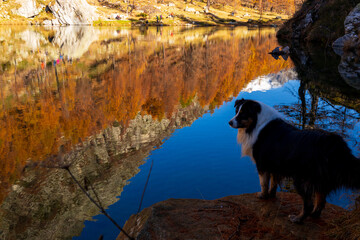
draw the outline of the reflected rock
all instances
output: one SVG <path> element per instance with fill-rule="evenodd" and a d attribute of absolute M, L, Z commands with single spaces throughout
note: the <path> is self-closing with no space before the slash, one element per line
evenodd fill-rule
<path fill-rule="evenodd" d="M 140 171 L 139 166 L 145 163 L 144 159 L 169 136 L 177 129 L 189 126 L 206 112 L 195 99 L 189 106 L 180 108 L 171 117 L 160 120 L 155 120 L 149 115 L 137 115 L 130 123 L 128 127 L 116 124 L 105 129 L 98 134 L 91 136 L 80 145 L 75 147 L 73 151 L 65 154 L 63 164 L 70 165 L 69 169 L 79 182 L 84 183 L 85 179 L 89 180 L 99 197 L 101 204 L 106 208 L 118 201 L 118 197 L 129 182 L 127 181 Z M 100 210 L 92 204 L 86 196 L 72 180 L 67 171 L 59 168 L 58 163 L 48 159 L 43 166 L 53 166 L 45 169 L 25 168 L 23 177 L 13 186 L 11 191 L 0 207 L 0 234 L 7 239 L 69 239 L 80 234 L 84 226 L 84 220 L 92 220 L 93 216 L 100 214 Z"/>
<path fill-rule="evenodd" d="M 88 4 L 86 0 L 69 1 L 67 0 L 58 0 L 48 6 L 49 8 L 60 24 L 65 25 L 91 25 L 93 21 L 98 20 L 99 16 L 96 12 L 96 8 Z"/>
<path fill-rule="evenodd" d="M 261 76 L 255 79 L 248 84 L 247 85 L 242 91 L 243 92 L 248 92 L 250 93 L 254 91 L 261 91 L 263 92 L 268 90 L 277 88 L 282 87 L 287 81 L 297 79 L 297 74 L 294 68 L 289 70 L 281 71 L 275 74 L 270 74 L 265 76 Z"/>
<path fill-rule="evenodd" d="M 356 89 L 360 90 L 360 67 L 359 56 L 353 53 L 347 53 L 342 56 L 342 59 L 338 67 L 339 72 L 341 76 L 348 85 Z"/>
<path fill-rule="evenodd" d="M 19 33 L 19 38 L 25 42 L 27 48 L 32 50 L 35 51 L 40 47 L 41 43 L 47 42 L 43 35 L 36 31 L 27 29 L 28 30 L 22 31 L 24 32 Z"/>
<path fill-rule="evenodd" d="M 89 27 L 59 27 L 55 33 L 54 39 L 51 41 L 62 49 L 60 50 L 62 54 L 71 58 L 79 58 L 86 52 L 87 52 L 91 44 L 99 39 L 99 34 L 97 30 L 93 28 Z"/>

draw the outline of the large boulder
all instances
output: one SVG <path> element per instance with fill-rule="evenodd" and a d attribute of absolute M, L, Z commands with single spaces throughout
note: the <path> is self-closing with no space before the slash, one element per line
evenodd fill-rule
<path fill-rule="evenodd" d="M 44 6 L 42 5 L 37 5 L 36 1 L 34 0 L 17 0 L 15 1 L 20 7 L 16 9 L 13 9 L 12 11 L 13 13 L 27 18 L 31 18 L 37 16 L 42 10 Z"/>
<path fill-rule="evenodd" d="M 60 24 L 65 25 L 90 25 L 100 17 L 96 12 L 96 8 L 88 4 L 86 0 L 57 0 L 48 6 L 51 11 Z"/>
<path fill-rule="evenodd" d="M 359 21 L 360 23 L 360 4 L 358 4 L 349 14 L 346 18 L 344 22 L 345 31 L 345 35 L 337 39 L 333 44 L 333 48 L 336 53 L 340 55 L 342 55 L 345 44 L 349 45 L 353 45 L 359 40 L 360 26 Z"/>
<path fill-rule="evenodd" d="M 333 227 L 332 222 L 335 218 L 342 216 L 346 211 L 339 207 L 329 204 L 326 207 L 320 219 L 307 219 L 303 225 L 292 224 L 288 219 L 288 214 L 300 213 L 302 201 L 298 194 L 279 192 L 277 200 L 262 200 L 258 199 L 256 194 L 245 194 L 237 196 L 231 196 L 216 200 L 182 199 L 171 199 L 155 204 L 136 215 L 132 215 L 123 228 L 131 236 L 138 240 L 147 239 L 165 239 L 169 240 L 182 239 L 285 239 L 330 239 L 329 235 L 329 230 Z M 122 232 L 116 240 L 123 240 L 128 239 Z"/>
<path fill-rule="evenodd" d="M 333 49 L 335 53 L 341 56 L 341 61 L 338 67 L 339 72 L 341 76 L 348 85 L 356 89 L 360 90 L 360 63 L 359 65 L 360 57 L 360 42 L 359 38 L 360 28 L 360 4 L 358 4 L 349 14 L 344 21 L 345 35 L 337 39 L 333 44 Z"/>

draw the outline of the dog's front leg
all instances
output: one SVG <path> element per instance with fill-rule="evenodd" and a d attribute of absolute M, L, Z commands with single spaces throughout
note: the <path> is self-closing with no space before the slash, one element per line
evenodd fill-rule
<path fill-rule="evenodd" d="M 269 197 L 269 193 L 268 192 L 269 188 L 270 174 L 266 172 L 260 173 L 259 171 L 259 177 L 261 189 L 261 191 L 258 195 L 259 198 L 262 199 L 267 199 Z"/>

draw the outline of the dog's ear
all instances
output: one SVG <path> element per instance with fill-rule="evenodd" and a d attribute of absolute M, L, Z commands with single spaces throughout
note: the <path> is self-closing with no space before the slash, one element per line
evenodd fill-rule
<path fill-rule="evenodd" d="M 235 101 L 235 103 L 234 107 L 238 106 L 239 105 L 245 101 L 243 97 L 242 99 L 238 100 Z"/>

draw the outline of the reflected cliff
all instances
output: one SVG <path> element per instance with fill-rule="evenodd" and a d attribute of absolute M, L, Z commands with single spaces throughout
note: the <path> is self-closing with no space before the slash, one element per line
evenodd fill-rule
<path fill-rule="evenodd" d="M 252 30 L 245 28 L 226 29 L 218 28 L 185 29 L 179 28 L 122 29 L 106 28 L 32 28 L 24 29 L 0 28 L 1 55 L 0 96 L 0 151 L 1 155 L 0 172 L 0 190 L 2 202 L 0 216 L 0 235 L 6 239 L 67 239 L 80 234 L 85 221 L 100 213 L 72 181 L 67 172 L 55 167 L 68 166 L 77 178 L 83 182 L 85 177 L 92 183 L 105 207 L 114 203 L 129 179 L 139 172 L 138 168 L 154 148 L 161 146 L 165 138 L 170 136 L 176 129 L 189 126 L 206 112 L 212 111 L 237 94 L 251 80 L 259 76 L 278 72 L 292 67 L 292 62 L 281 60 L 275 61 L 266 53 L 277 45 L 274 29 Z M 43 167 L 34 168 L 35 164 Z"/>

